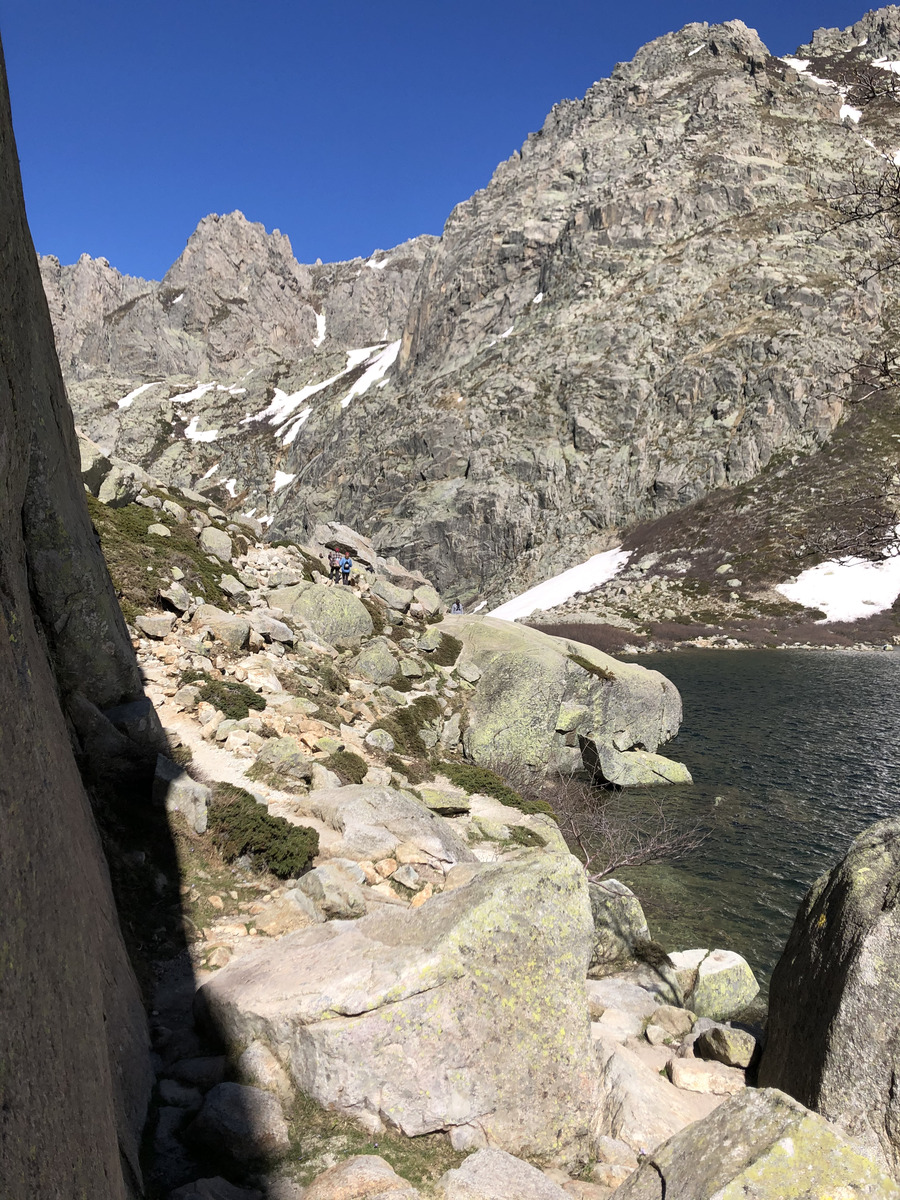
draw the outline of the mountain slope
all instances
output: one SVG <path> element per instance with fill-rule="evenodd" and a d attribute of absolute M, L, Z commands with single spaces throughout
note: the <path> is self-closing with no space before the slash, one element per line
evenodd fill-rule
<path fill-rule="evenodd" d="M 370 529 L 383 553 L 415 560 L 444 587 L 501 598 L 618 541 L 622 530 L 753 478 L 777 453 L 811 454 L 829 441 L 865 365 L 893 345 L 896 296 L 891 273 L 871 270 L 888 244 L 881 225 L 837 221 L 834 205 L 858 167 L 877 175 L 900 144 L 891 65 L 900 55 L 900 12 L 893 7 L 870 13 L 848 31 L 822 31 L 792 59 L 776 59 L 744 24 L 690 25 L 650 44 L 577 101 L 564 101 L 482 190 L 452 212 L 441 240 L 418 239 L 372 262 L 306 268 L 294 262 L 286 239 L 232 218 L 206 218 L 163 283 L 142 294 L 142 281 L 106 278 L 106 266 L 44 267 L 76 414 L 90 436 L 184 487 L 222 479 L 235 502 L 273 518 L 273 529 L 297 534 L 321 517 L 336 517 Z M 91 276 L 90 303 L 105 286 L 118 306 L 92 322 L 68 312 L 79 291 L 69 271 Z M 119 409 L 114 401 L 153 378 L 166 380 Z M 315 313 L 326 315 L 326 338 L 317 348 Z M 177 368 L 184 400 L 171 402 Z M 221 384 L 195 396 L 196 380 Z"/>

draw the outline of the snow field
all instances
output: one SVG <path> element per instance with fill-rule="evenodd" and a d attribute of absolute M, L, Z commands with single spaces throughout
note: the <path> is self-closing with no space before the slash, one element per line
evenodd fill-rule
<path fill-rule="evenodd" d="M 529 616 L 538 609 L 550 609 L 564 603 L 577 593 L 589 591 L 613 578 L 629 559 L 631 552 L 616 548 L 595 555 L 587 560 L 536 586 L 491 611 L 489 615 L 512 621 Z"/>

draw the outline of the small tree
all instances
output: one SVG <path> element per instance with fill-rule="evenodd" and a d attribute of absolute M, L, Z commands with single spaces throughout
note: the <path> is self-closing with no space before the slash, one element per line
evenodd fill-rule
<path fill-rule="evenodd" d="M 598 882 L 624 868 L 682 859 L 699 848 L 709 836 L 710 830 L 697 823 L 687 825 L 667 811 L 660 797 L 648 789 L 628 791 L 597 787 L 586 779 L 558 774 L 542 774 L 525 763 L 506 761 L 494 761 L 490 767 L 526 800 L 541 800 L 552 807 L 561 832 L 573 854 L 580 859 L 590 882 Z"/>

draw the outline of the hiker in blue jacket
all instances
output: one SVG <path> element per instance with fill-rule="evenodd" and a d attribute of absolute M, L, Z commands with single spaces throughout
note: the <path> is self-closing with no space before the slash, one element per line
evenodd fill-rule
<path fill-rule="evenodd" d="M 350 585 L 350 573 L 353 566 L 353 561 L 348 550 L 342 557 L 340 563 L 340 570 L 343 585 Z"/>

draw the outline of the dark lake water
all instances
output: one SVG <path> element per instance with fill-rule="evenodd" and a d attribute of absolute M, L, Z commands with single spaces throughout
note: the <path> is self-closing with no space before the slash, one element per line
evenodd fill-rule
<path fill-rule="evenodd" d="M 810 884 L 842 856 L 852 838 L 870 824 L 900 811 L 900 654 L 802 651 L 689 651 L 639 656 L 635 661 L 662 672 L 678 686 L 684 702 L 684 723 L 678 737 L 661 750 L 686 764 L 692 773 L 695 787 L 665 789 L 665 802 L 688 820 L 710 821 L 713 833 L 688 860 L 616 872 L 643 901 L 653 937 L 670 950 L 699 946 L 732 948 L 746 956 L 766 991 L 768 977 L 781 952 L 799 903 Z"/>

